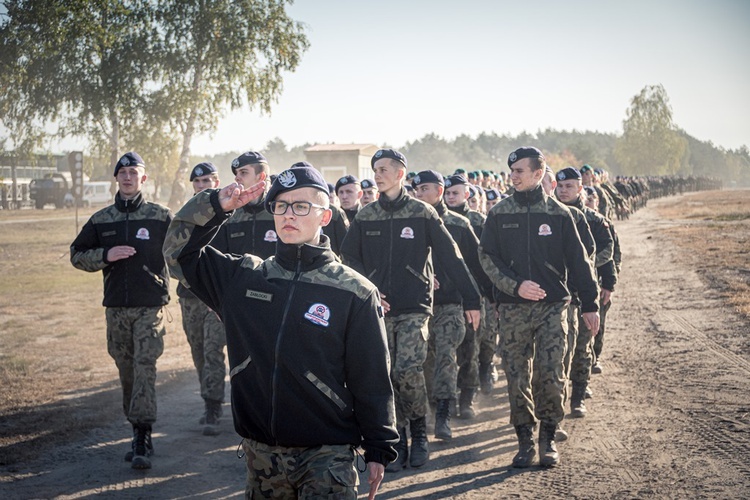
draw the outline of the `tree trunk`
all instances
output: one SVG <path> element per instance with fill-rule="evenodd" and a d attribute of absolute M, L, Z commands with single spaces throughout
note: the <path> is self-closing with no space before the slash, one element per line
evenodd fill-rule
<path fill-rule="evenodd" d="M 113 106 L 110 110 L 111 131 L 110 138 L 110 160 L 111 172 L 114 172 L 114 169 L 119 159 L 118 148 L 119 150 L 119 118 Z M 113 196 L 117 192 L 118 186 L 116 182 L 113 182 L 110 190 Z"/>

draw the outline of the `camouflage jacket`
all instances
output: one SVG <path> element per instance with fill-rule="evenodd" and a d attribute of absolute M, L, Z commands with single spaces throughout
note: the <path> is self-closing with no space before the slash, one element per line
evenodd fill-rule
<path fill-rule="evenodd" d="M 278 244 L 276 254 L 265 261 L 253 255 L 235 256 L 221 253 L 207 245 L 229 215 L 222 212 L 218 199 L 218 190 L 205 190 L 194 197 L 179 211 L 169 229 L 164 246 L 164 253 L 173 272 L 199 298 L 220 315 L 226 330 L 235 429 L 241 436 L 272 445 L 299 447 L 340 444 L 363 445 L 366 460 L 387 464 L 397 457 L 393 445 L 399 440 L 395 425 L 394 395 L 389 376 L 389 355 L 380 298 L 376 288 L 362 276 L 337 261 L 326 236 L 321 236 L 321 246 Z"/>
<path fill-rule="evenodd" d="M 446 272 L 452 283 L 459 291 L 465 310 L 476 310 L 480 308 L 481 298 L 468 270 L 463 262 L 457 246 L 433 207 L 408 195 L 403 187 L 400 194 L 393 200 L 389 200 L 383 195 L 376 201 L 360 209 L 349 230 L 342 246 L 343 261 L 366 276 L 376 285 L 391 307 L 389 314 L 393 316 L 408 313 L 425 313 L 432 314 L 434 269 L 433 262 Z"/>
<path fill-rule="evenodd" d="M 598 312 L 598 287 L 591 264 L 578 234 L 573 217 L 567 207 L 555 199 L 546 195 L 540 186 L 530 191 L 516 192 L 511 196 L 502 200 L 492 208 L 488 216 L 480 243 L 480 261 L 496 288 L 496 299 L 502 303 L 526 303 L 531 302 L 518 295 L 518 289 L 523 281 L 530 280 L 539 284 L 546 293 L 545 302 L 570 301 L 571 297 L 567 284 L 568 278 L 579 294 L 583 312 Z"/>
<path fill-rule="evenodd" d="M 118 192 L 115 197 L 115 203 L 93 214 L 71 245 L 70 250 L 71 263 L 77 268 L 89 272 L 102 271 L 104 286 L 103 306 L 108 307 L 155 307 L 169 303 L 169 275 L 161 249 L 172 217 L 168 209 L 158 204 L 144 201 L 141 192 L 132 200 L 123 200 Z M 105 259 L 110 248 L 122 245 L 135 247 L 136 253 L 128 258 L 110 262 Z"/>
<path fill-rule="evenodd" d="M 340 256 L 340 249 L 349 227 L 349 222 L 343 210 L 333 205 L 329 207 L 332 211 L 332 217 L 328 225 L 323 227 L 323 234 L 329 237 L 332 251 L 338 256 Z"/>
<path fill-rule="evenodd" d="M 263 258 L 269 257 L 275 253 L 277 240 L 273 217 L 264 207 L 265 196 L 256 204 L 249 204 L 235 211 L 227 223 L 223 225 L 221 229 L 211 242 L 211 246 L 224 253 L 229 253 L 237 255 L 250 254 Z"/>

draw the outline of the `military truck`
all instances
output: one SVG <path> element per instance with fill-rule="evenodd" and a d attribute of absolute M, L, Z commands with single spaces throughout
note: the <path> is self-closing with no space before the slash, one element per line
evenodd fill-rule
<path fill-rule="evenodd" d="M 72 180 L 69 173 L 65 172 L 47 174 L 43 179 L 33 179 L 29 186 L 29 196 L 37 209 L 42 209 L 47 204 L 54 204 L 56 208 L 62 208 L 73 199 L 71 194 Z"/>

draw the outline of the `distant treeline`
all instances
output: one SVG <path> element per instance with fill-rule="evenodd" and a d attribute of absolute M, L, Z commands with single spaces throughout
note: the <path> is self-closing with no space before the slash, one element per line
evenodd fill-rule
<path fill-rule="evenodd" d="M 519 146 L 534 145 L 543 151 L 551 167 L 556 170 L 569 166 L 579 167 L 585 164 L 604 169 L 615 175 L 632 175 L 618 161 L 614 151 L 619 135 L 596 132 L 562 131 L 548 129 L 534 134 L 522 133 L 515 136 L 492 133 L 482 133 L 475 137 L 463 134 L 450 140 L 430 133 L 417 140 L 401 145 L 377 145 L 397 148 L 406 155 L 411 171 L 431 169 L 444 173 L 451 173 L 456 169 L 501 171 L 508 168 L 506 162 L 508 154 Z M 740 185 L 745 186 L 750 185 L 750 152 L 746 145 L 737 150 L 726 150 L 709 142 L 701 141 L 680 130 L 678 134 L 688 143 L 675 175 L 715 177 L 723 180 L 725 186 Z M 263 152 L 268 159 L 273 171 L 278 172 L 298 161 L 304 160 L 304 150 L 313 144 L 306 144 L 290 147 L 277 137 L 264 146 L 250 145 L 246 149 L 210 156 L 191 156 L 192 162 L 211 161 L 222 171 L 230 165 L 232 160 L 245 150 L 254 148 Z"/>

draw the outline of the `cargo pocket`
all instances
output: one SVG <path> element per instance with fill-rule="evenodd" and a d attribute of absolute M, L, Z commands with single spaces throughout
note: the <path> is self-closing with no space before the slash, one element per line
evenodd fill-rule
<path fill-rule="evenodd" d="M 331 476 L 333 482 L 338 484 L 347 488 L 355 488 L 358 486 L 359 478 L 352 462 L 340 462 L 332 465 L 328 470 Z"/>

